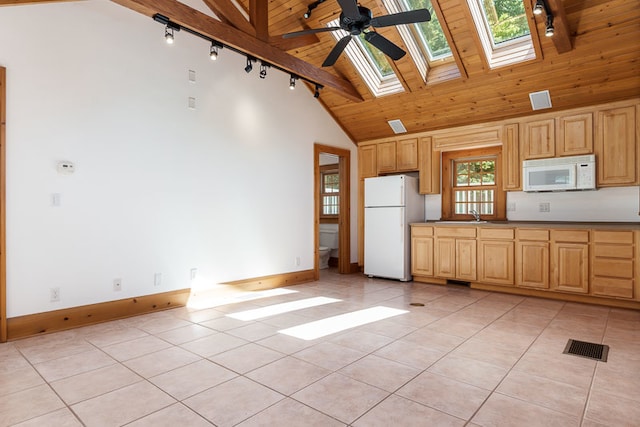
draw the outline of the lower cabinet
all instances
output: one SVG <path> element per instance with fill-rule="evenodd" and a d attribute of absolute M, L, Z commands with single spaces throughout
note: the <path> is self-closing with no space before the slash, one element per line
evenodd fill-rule
<path fill-rule="evenodd" d="M 509 286 L 514 286 L 514 230 L 505 228 L 479 228 L 478 233 L 478 281 L 484 283 Z"/>
<path fill-rule="evenodd" d="M 545 290 L 549 289 L 549 261 L 550 257 L 549 244 L 549 230 L 543 229 L 518 229 L 516 232 L 516 254 L 515 259 L 516 267 L 516 281 L 515 285 L 518 287 L 540 289 Z"/>
<path fill-rule="evenodd" d="M 591 258 L 592 273 L 591 278 L 591 293 L 594 295 L 610 297 L 631 299 L 636 296 L 634 290 L 638 274 L 634 261 L 638 248 L 634 248 L 634 231 L 624 231 L 594 230 L 592 235 L 593 247 Z"/>
<path fill-rule="evenodd" d="M 412 275 L 434 277 L 434 246 L 433 227 L 416 226 L 411 228 L 411 259 Z"/>
<path fill-rule="evenodd" d="M 557 291 L 586 294 L 589 290 L 589 230 L 551 230 L 551 289 Z"/>
<path fill-rule="evenodd" d="M 435 227 L 434 252 L 434 274 L 436 277 L 466 281 L 475 281 L 477 276 L 476 271 L 477 260 L 476 247 L 476 227 Z"/>

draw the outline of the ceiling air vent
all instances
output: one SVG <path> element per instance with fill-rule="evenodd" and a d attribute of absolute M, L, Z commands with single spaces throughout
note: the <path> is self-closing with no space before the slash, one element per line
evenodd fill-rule
<path fill-rule="evenodd" d="M 392 120 L 388 121 L 388 123 L 392 129 L 396 134 L 402 133 L 406 133 L 407 131 L 400 119 L 395 119 L 397 120 Z"/>
<path fill-rule="evenodd" d="M 543 91 L 535 92 L 529 94 L 530 99 L 533 110 L 537 110 L 551 108 L 552 106 L 548 89 Z"/>

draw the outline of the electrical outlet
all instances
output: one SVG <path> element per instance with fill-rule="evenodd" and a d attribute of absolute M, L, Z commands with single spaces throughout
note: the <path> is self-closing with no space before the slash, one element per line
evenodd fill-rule
<path fill-rule="evenodd" d="M 301 263 L 300 256 L 296 256 L 294 261 L 295 265 L 296 266 L 300 266 L 300 261 Z"/>
<path fill-rule="evenodd" d="M 197 275 L 197 268 L 192 268 L 190 271 L 190 280 L 192 281 L 196 279 Z"/>
<path fill-rule="evenodd" d="M 160 273 L 155 273 L 154 278 L 154 286 L 156 286 L 157 287 L 161 285 L 162 279 L 162 274 Z"/>
<path fill-rule="evenodd" d="M 50 302 L 59 302 L 60 300 L 60 288 L 58 287 L 54 287 L 56 288 L 50 288 Z"/>
<path fill-rule="evenodd" d="M 113 280 L 113 290 L 116 291 L 121 291 L 122 289 L 122 280 L 119 278 Z"/>
<path fill-rule="evenodd" d="M 550 203 L 548 202 L 541 202 L 543 203 L 539 203 L 539 212 L 550 212 Z"/>

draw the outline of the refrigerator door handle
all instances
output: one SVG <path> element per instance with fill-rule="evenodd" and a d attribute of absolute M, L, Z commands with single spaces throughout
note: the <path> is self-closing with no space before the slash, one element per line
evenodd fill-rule
<path fill-rule="evenodd" d="M 401 200 L 400 205 L 403 206 L 405 205 L 404 196 L 405 198 L 404 184 L 402 184 L 400 188 L 401 194 Z"/>

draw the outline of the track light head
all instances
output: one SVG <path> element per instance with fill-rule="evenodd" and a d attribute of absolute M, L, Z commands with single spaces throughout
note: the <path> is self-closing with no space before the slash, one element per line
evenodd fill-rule
<path fill-rule="evenodd" d="M 322 87 L 321 85 L 317 84 L 315 84 L 315 87 L 314 98 L 319 98 L 320 94 L 320 90 Z"/>
<path fill-rule="evenodd" d="M 269 66 L 270 65 L 263 62 L 261 62 L 259 76 L 261 79 L 265 79 L 267 75 L 267 69 Z"/>
<path fill-rule="evenodd" d="M 218 46 L 214 43 L 212 42 L 210 49 L 210 59 L 214 61 L 217 59 L 218 55 Z"/>
<path fill-rule="evenodd" d="M 252 62 L 253 62 L 253 58 L 249 57 L 247 57 L 246 65 L 244 69 L 246 73 L 250 73 L 252 71 L 253 67 Z"/>
<path fill-rule="evenodd" d="M 553 15 L 549 14 L 548 16 L 547 14 L 547 21 L 545 35 L 547 37 L 553 37 L 554 33 L 553 19 Z"/>
<path fill-rule="evenodd" d="M 290 77 L 289 84 L 289 89 L 294 91 L 296 84 L 297 77 L 292 74 Z"/>
<path fill-rule="evenodd" d="M 537 0 L 533 10 L 533 14 L 536 15 L 540 15 L 545 11 L 545 7 L 544 0 Z"/>
<path fill-rule="evenodd" d="M 174 33 L 173 28 L 171 28 L 168 24 L 165 28 L 165 40 L 167 44 L 173 44 L 174 42 Z"/>

